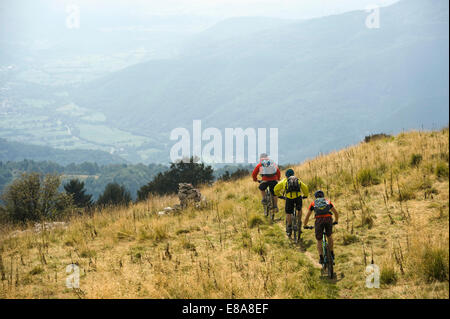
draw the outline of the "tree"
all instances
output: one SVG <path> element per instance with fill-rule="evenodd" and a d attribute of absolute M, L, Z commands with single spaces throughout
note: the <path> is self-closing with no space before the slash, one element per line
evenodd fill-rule
<path fill-rule="evenodd" d="M 86 190 L 84 188 L 84 182 L 82 182 L 77 179 L 73 179 L 63 186 L 66 192 L 66 193 L 72 196 L 74 204 L 78 207 L 81 208 L 88 207 L 92 205 L 92 195 L 88 194 L 85 194 Z"/>
<path fill-rule="evenodd" d="M 227 181 L 236 180 L 244 177 L 249 175 L 250 171 L 244 168 L 239 168 L 230 174 L 230 173 L 228 170 L 218 179 L 222 181 Z"/>
<path fill-rule="evenodd" d="M 212 166 L 207 166 L 203 163 L 195 163 L 192 156 L 189 161 L 181 161 L 176 163 L 172 163 L 169 170 L 159 174 L 150 182 L 146 185 L 142 186 L 138 192 L 138 200 L 143 200 L 147 199 L 149 194 L 152 193 L 163 195 L 176 193 L 178 188 L 178 183 L 190 183 L 195 187 L 201 184 L 211 183 L 214 179 Z"/>
<path fill-rule="evenodd" d="M 105 188 L 104 193 L 97 199 L 97 204 L 102 206 L 111 205 L 128 205 L 131 200 L 131 196 L 128 190 L 122 185 L 122 186 L 117 183 L 109 183 Z"/>
<path fill-rule="evenodd" d="M 2 197 L 5 206 L 3 209 L 10 220 L 14 222 L 18 222 L 35 221 L 43 219 L 55 219 L 62 216 L 70 210 L 73 206 L 72 198 L 66 194 L 57 192 L 60 184 L 60 176 L 49 174 L 44 177 L 38 173 L 23 173 L 21 178 L 14 180 L 6 189 Z"/>

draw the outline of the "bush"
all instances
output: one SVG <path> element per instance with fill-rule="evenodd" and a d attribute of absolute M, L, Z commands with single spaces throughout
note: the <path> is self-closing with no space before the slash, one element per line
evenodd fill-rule
<path fill-rule="evenodd" d="M 424 278 L 427 282 L 431 282 L 436 280 L 441 282 L 445 281 L 449 281 L 449 256 L 448 251 L 441 248 L 431 248 L 424 250 L 421 260 L 421 272 Z"/>
<path fill-rule="evenodd" d="M 255 226 L 260 225 L 264 224 L 264 221 L 260 215 L 259 215 L 253 214 L 255 215 L 250 216 L 249 223 L 249 227 L 252 228 L 257 227 Z"/>
<path fill-rule="evenodd" d="M 344 234 L 343 237 L 343 245 L 349 245 L 358 241 L 358 237 L 356 235 L 350 234 Z"/>
<path fill-rule="evenodd" d="M 119 184 L 115 183 L 109 183 L 105 188 L 104 193 L 98 198 L 97 204 L 102 206 L 113 205 L 127 205 L 131 202 L 131 197 L 130 193 L 126 190 L 124 186 L 120 186 Z"/>
<path fill-rule="evenodd" d="M 436 166 L 435 171 L 436 176 L 439 178 L 448 178 L 449 176 L 449 167 L 447 163 L 443 162 L 439 162 Z"/>
<path fill-rule="evenodd" d="M 178 183 L 190 183 L 195 187 L 201 184 L 206 184 L 212 182 L 214 179 L 212 166 L 206 166 L 202 163 L 195 163 L 192 156 L 189 161 L 181 161 L 176 163 L 172 163 L 169 170 L 159 174 L 150 182 L 146 185 L 142 186 L 138 191 L 138 201 L 146 200 L 150 194 L 166 195 L 178 192 Z"/>
<path fill-rule="evenodd" d="M 380 184 L 380 178 L 375 170 L 369 168 L 365 168 L 360 170 L 359 170 L 357 174 L 357 180 L 360 185 L 364 187 L 370 186 L 372 185 L 376 185 Z"/>
<path fill-rule="evenodd" d="M 410 165 L 413 167 L 417 167 L 421 163 L 423 158 L 421 154 L 412 154 L 411 157 L 410 161 Z"/>
<path fill-rule="evenodd" d="M 248 169 L 238 168 L 237 170 L 230 174 L 231 173 L 227 170 L 219 179 L 219 180 L 224 181 L 230 181 L 237 180 L 244 177 L 248 176 L 250 172 Z"/>
<path fill-rule="evenodd" d="M 60 176 L 49 174 L 44 177 L 38 173 L 23 173 L 21 178 L 17 179 L 10 185 L 6 189 L 1 198 L 5 204 L 3 210 L 10 221 L 24 223 L 28 221 L 37 221 L 43 219 L 56 219 L 64 215 L 72 209 L 73 205 L 71 196 L 63 193 L 59 193 L 58 189 L 60 185 Z"/>
<path fill-rule="evenodd" d="M 369 143 L 369 142 L 391 137 L 393 136 L 383 133 L 376 133 L 378 134 L 373 134 L 366 136 L 365 135 L 364 142 Z"/>
<path fill-rule="evenodd" d="M 406 201 L 411 200 L 416 198 L 416 193 L 413 185 L 408 184 L 408 185 L 401 188 L 400 193 L 398 199 L 400 201 Z"/>
<path fill-rule="evenodd" d="M 396 283 L 398 278 L 397 274 L 394 268 L 394 267 L 386 265 L 381 269 L 380 280 L 380 281 L 382 284 L 391 285 Z"/>

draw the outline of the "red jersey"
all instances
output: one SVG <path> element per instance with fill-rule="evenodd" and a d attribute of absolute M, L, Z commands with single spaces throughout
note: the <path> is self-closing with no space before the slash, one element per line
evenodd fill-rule
<path fill-rule="evenodd" d="M 264 175 L 262 171 L 262 167 L 263 168 L 261 163 L 258 163 L 253 171 L 252 176 L 253 180 L 256 181 L 259 174 L 263 175 L 262 176 L 262 180 L 265 181 L 276 181 L 280 180 L 281 173 L 278 167 L 276 167 L 276 173 L 270 176 L 271 175 Z"/>

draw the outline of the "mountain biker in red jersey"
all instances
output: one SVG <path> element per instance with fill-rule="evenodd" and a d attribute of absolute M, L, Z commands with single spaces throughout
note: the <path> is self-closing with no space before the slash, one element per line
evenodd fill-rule
<path fill-rule="evenodd" d="M 267 154 L 263 153 L 260 156 L 260 161 L 253 170 L 252 177 L 255 182 L 259 181 L 257 179 L 258 175 L 262 176 L 262 182 L 259 186 L 259 190 L 261 191 L 262 199 L 263 206 L 266 202 L 265 194 L 265 190 L 269 187 L 271 193 L 272 193 L 274 200 L 274 209 L 278 212 L 277 198 L 274 194 L 274 188 L 277 183 L 280 179 L 281 173 L 278 167 L 275 162 L 270 159 Z"/>

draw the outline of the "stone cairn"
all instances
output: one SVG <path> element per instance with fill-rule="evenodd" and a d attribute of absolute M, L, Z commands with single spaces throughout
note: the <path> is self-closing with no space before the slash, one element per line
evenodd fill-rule
<path fill-rule="evenodd" d="M 190 203 L 194 203 L 194 204 L 198 203 L 202 200 L 202 196 L 199 190 L 193 187 L 193 185 L 189 183 L 179 183 L 178 192 L 178 197 L 180 201 L 180 204 L 181 208 L 186 208 Z"/>
<path fill-rule="evenodd" d="M 188 183 L 179 183 L 178 188 L 178 196 L 180 203 L 175 205 L 172 207 L 165 207 L 163 211 L 159 211 L 157 215 L 165 215 L 174 212 L 179 211 L 187 207 L 191 204 L 194 204 L 194 207 L 200 208 L 206 204 L 206 199 L 203 197 L 198 189 L 194 188 L 192 184 Z"/>

